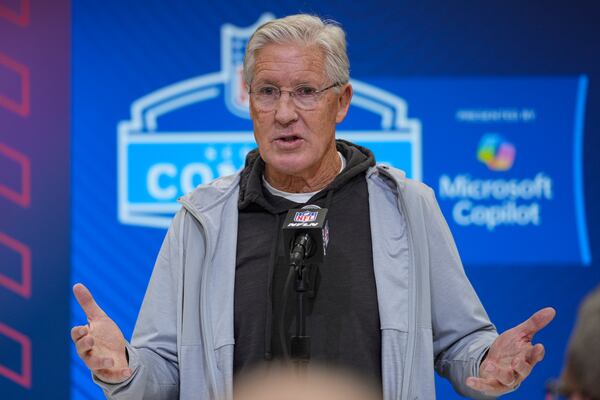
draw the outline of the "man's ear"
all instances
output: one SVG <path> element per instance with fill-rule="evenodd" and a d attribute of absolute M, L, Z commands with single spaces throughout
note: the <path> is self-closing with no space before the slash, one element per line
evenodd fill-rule
<path fill-rule="evenodd" d="M 341 123 L 345 118 L 347 114 L 353 94 L 352 84 L 348 83 L 343 85 L 337 99 L 338 103 L 338 109 L 336 117 L 336 123 Z"/>

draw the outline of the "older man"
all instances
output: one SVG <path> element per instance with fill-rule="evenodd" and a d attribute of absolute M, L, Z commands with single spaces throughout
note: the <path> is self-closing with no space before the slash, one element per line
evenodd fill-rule
<path fill-rule="evenodd" d="M 328 208 L 331 239 L 324 264 L 319 269 L 319 283 L 308 305 L 307 329 L 312 338 L 312 359 L 316 363 L 356 371 L 378 383 L 385 399 L 435 398 L 433 368 L 450 380 L 458 392 L 475 398 L 501 394 L 515 389 L 543 356 L 543 346 L 530 344 L 534 334 L 552 320 L 555 310 L 543 309 L 520 325 L 498 336 L 464 273 L 452 238 L 429 187 L 405 178 L 401 171 L 376 164 L 371 151 L 335 138 L 336 125 L 345 119 L 352 96 L 344 32 L 335 24 L 309 15 L 296 15 L 266 23 L 257 29 L 247 46 L 243 72 L 250 93 L 250 109 L 258 150 L 250 153 L 242 172 L 201 186 L 180 200 L 183 205 L 167 234 L 152 275 L 131 343 L 127 343 L 117 326 L 101 311 L 83 284 L 74 286 L 75 296 L 89 317 L 88 325 L 73 328 L 72 336 L 80 356 L 93 372 L 95 380 L 110 398 L 231 398 L 234 376 L 257 366 L 277 363 L 286 358 L 290 333 L 294 330 L 294 309 L 284 290 L 287 268 L 280 230 L 286 211 L 308 203 Z"/>

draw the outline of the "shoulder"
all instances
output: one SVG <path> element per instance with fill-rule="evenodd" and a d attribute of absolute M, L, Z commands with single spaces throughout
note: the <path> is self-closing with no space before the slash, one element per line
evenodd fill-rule
<path fill-rule="evenodd" d="M 427 185 L 422 182 L 411 179 L 406 177 L 406 173 L 402 170 L 385 164 L 378 164 L 369 170 L 367 174 L 368 178 L 386 184 L 377 186 L 396 192 L 406 200 L 410 202 L 420 200 L 430 201 L 435 199 L 434 191 Z"/>
<path fill-rule="evenodd" d="M 197 187 L 191 192 L 183 196 L 179 200 L 180 203 L 192 205 L 195 208 L 200 211 L 211 208 L 226 201 L 239 192 L 239 188 L 240 172 L 219 178 L 205 184 L 202 184 Z"/>

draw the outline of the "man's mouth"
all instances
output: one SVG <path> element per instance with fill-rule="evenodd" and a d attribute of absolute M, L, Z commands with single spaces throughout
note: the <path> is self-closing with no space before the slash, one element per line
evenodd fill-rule
<path fill-rule="evenodd" d="M 282 137 L 275 139 L 277 140 L 285 142 L 292 142 L 302 139 L 298 136 L 293 135 L 291 136 Z"/>
<path fill-rule="evenodd" d="M 275 144 L 282 149 L 287 150 L 295 150 L 301 145 L 303 141 L 302 137 L 295 135 L 290 135 L 288 136 L 282 136 L 278 137 L 274 140 L 274 144 Z"/>

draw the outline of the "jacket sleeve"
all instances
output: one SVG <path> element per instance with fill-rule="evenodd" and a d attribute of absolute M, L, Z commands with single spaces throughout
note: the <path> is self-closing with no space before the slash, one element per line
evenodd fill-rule
<path fill-rule="evenodd" d="M 183 223 L 184 211 L 180 211 L 176 216 L 164 240 L 155 264 L 138 317 L 131 342 L 126 344 L 132 376 L 121 384 L 108 384 L 93 376 L 94 380 L 103 390 L 108 399 L 123 400 L 146 399 L 169 399 L 178 398 L 179 390 L 179 377 L 177 343 L 178 317 L 178 302 L 180 287 L 179 277 L 181 276 L 180 249 L 180 227 Z"/>
<path fill-rule="evenodd" d="M 424 216 L 427 230 L 430 263 L 431 301 L 433 344 L 436 371 L 450 381 L 457 392 L 470 398 L 481 399 L 491 398 L 469 388 L 466 384 L 466 379 L 471 376 L 479 376 L 479 366 L 488 349 L 498 335 L 464 271 L 455 243 L 432 190 L 428 189 L 425 198 Z"/>

